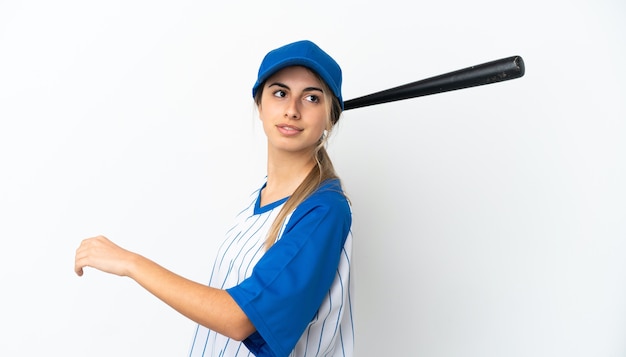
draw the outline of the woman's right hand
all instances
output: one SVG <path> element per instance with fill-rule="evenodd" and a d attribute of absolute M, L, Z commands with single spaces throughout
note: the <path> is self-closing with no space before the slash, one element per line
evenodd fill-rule
<path fill-rule="evenodd" d="M 90 238 L 84 239 L 76 250 L 75 261 L 75 273 L 79 276 L 83 275 L 85 267 L 91 267 L 109 273 L 121 276 L 128 276 L 132 265 L 137 255 L 134 253 L 124 249 L 115 244 L 107 238 L 103 236 L 97 236 Z"/>

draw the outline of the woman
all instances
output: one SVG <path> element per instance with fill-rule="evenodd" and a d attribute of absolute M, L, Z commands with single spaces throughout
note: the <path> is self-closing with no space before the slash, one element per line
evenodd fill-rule
<path fill-rule="evenodd" d="M 352 238 L 350 206 L 325 148 L 326 142 L 343 109 L 341 90 L 342 73 L 339 65 L 312 41 L 298 41 L 270 51 L 263 59 L 252 92 L 267 139 L 267 176 L 260 189 L 253 193 L 218 251 L 208 286 L 188 280 L 169 271 L 141 255 L 125 250 L 102 236 L 85 239 L 76 251 L 75 271 L 81 277 L 85 266 L 122 276 L 128 276 L 157 297 L 198 324 L 189 356 L 351 356 L 353 352 L 352 291 L 350 268 Z"/>

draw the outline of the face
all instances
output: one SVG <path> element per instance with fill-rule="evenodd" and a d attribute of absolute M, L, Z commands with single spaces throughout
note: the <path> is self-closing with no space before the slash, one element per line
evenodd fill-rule
<path fill-rule="evenodd" d="M 324 94 L 320 80 L 309 70 L 300 66 L 291 66 L 279 71 L 265 81 L 261 99 L 258 109 L 268 141 L 270 148 L 281 151 L 300 153 L 313 152 L 329 122 L 327 98 Z"/>

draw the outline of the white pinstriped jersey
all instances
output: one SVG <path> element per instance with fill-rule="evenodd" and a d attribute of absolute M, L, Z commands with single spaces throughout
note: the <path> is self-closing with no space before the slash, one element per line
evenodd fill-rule
<path fill-rule="evenodd" d="M 189 356 L 233 357 L 250 356 L 261 356 L 308 357 L 321 356 L 336 357 L 353 355 L 354 335 L 352 312 L 353 282 L 350 273 L 351 253 L 352 249 L 351 218 L 346 200 L 340 192 L 339 182 L 335 180 L 326 183 L 289 215 L 274 246 L 266 253 L 263 246 L 268 230 L 284 203 L 285 199 L 262 207 L 258 205 L 260 189 L 254 193 L 245 209 L 237 215 L 234 227 L 227 232 L 226 238 L 220 247 L 210 277 L 209 286 L 228 290 L 257 328 L 257 332 L 243 342 L 235 341 L 201 326 L 196 327 Z M 340 231 L 344 237 L 325 239 L 331 233 Z M 349 218 L 340 218 L 347 210 Z M 344 226 L 340 230 L 327 225 Z M 328 279 L 318 279 L 318 275 L 326 275 Z M 292 293 L 303 285 L 302 291 Z M 336 252 L 327 257 L 325 252 Z"/>

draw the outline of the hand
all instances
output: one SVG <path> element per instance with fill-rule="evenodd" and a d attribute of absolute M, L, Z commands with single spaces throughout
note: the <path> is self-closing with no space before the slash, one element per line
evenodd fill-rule
<path fill-rule="evenodd" d="M 98 236 L 83 240 L 76 251 L 75 262 L 75 271 L 78 276 L 82 276 L 84 267 L 91 267 L 109 273 L 121 276 L 128 276 L 135 254 L 118 246 L 104 236 Z"/>

